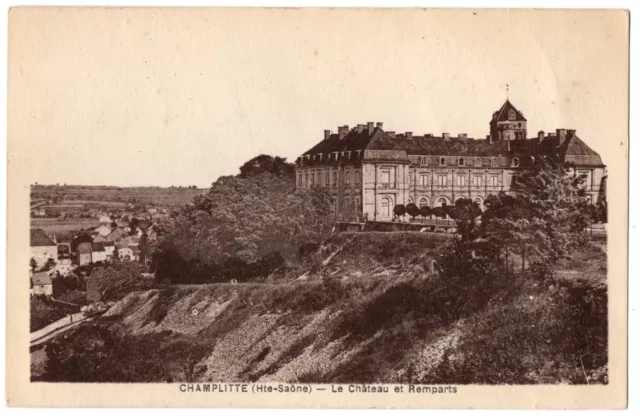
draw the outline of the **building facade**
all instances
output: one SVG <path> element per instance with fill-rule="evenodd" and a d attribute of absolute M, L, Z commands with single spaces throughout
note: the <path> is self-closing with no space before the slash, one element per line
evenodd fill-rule
<path fill-rule="evenodd" d="M 414 203 L 419 207 L 436 207 L 454 204 L 458 199 L 469 198 L 479 203 L 482 209 L 487 196 L 510 191 L 517 180 L 518 175 L 535 161 L 536 156 L 549 155 L 567 166 L 571 174 L 586 176 L 586 193 L 593 204 L 605 198 L 603 178 L 607 173 L 599 155 L 585 144 L 577 135 L 575 130 L 557 129 L 552 133 L 539 132 L 535 137 L 527 138 L 527 119 L 507 100 L 490 120 L 490 133 L 483 139 L 468 138 L 466 134 L 414 135 L 411 131 L 400 134 L 383 130 L 383 123 L 358 124 L 352 130 L 347 126 L 338 127 L 337 134 L 325 129 L 323 140 L 296 159 L 296 185 L 301 188 L 319 185 L 329 188 L 334 196 L 336 219 L 345 221 L 366 220 L 387 221 L 392 219 L 394 205 Z"/>
<path fill-rule="evenodd" d="M 50 258 L 57 262 L 58 258 L 58 248 L 56 243 L 41 229 L 30 229 L 30 251 L 31 257 L 37 262 L 37 268 L 43 267 Z"/>

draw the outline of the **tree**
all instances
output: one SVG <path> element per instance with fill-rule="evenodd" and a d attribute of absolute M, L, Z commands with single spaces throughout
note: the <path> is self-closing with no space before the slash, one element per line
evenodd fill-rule
<path fill-rule="evenodd" d="M 279 176 L 293 176 L 295 171 L 295 164 L 287 163 L 285 158 L 271 156 L 262 154 L 249 160 L 240 167 L 240 178 L 247 178 L 253 176 L 259 175 L 264 173 L 268 173 Z"/>
<path fill-rule="evenodd" d="M 444 217 L 445 214 L 443 208 L 441 207 L 436 207 L 432 210 L 431 214 L 435 216 L 437 217 L 435 218 L 440 218 Z"/>
<path fill-rule="evenodd" d="M 140 257 L 142 262 L 146 265 L 147 258 L 149 254 L 149 238 L 147 232 L 148 231 L 144 231 L 140 237 L 138 247 L 140 251 Z"/>
<path fill-rule="evenodd" d="M 396 206 L 395 204 L 393 211 L 395 216 L 399 217 L 403 217 L 405 215 L 406 211 L 406 209 L 404 205 L 402 204 L 397 204 Z"/>
<path fill-rule="evenodd" d="M 49 270 L 56 266 L 56 262 L 51 256 L 46 262 L 44 266 L 44 270 Z"/>
<path fill-rule="evenodd" d="M 32 257 L 29 262 L 30 268 L 33 272 L 34 271 L 36 270 L 38 266 L 37 262 L 34 257 Z"/>
<path fill-rule="evenodd" d="M 413 219 L 420 214 L 420 210 L 416 205 L 415 203 L 408 203 L 405 209 L 406 213 L 410 215 L 412 218 Z"/>
<path fill-rule="evenodd" d="M 499 248 L 506 264 L 510 249 L 519 249 L 523 270 L 528 259 L 542 277 L 551 274 L 553 264 L 561 258 L 567 257 L 572 248 L 586 239 L 585 229 L 590 223 L 588 205 L 582 186 L 584 178 L 570 176 L 566 168 L 549 159 L 539 158 L 530 169 L 523 173 L 515 187 L 514 195 L 508 195 L 502 192 L 497 196 L 488 197 L 485 203 L 487 208 L 482 217 L 482 230 L 487 241 Z"/>
<path fill-rule="evenodd" d="M 429 217 L 432 213 L 432 209 L 428 206 L 423 206 L 419 208 L 420 212 L 420 216 L 424 218 Z"/>
<path fill-rule="evenodd" d="M 119 261 L 119 252 L 117 247 L 114 247 L 112 258 L 113 261 Z"/>

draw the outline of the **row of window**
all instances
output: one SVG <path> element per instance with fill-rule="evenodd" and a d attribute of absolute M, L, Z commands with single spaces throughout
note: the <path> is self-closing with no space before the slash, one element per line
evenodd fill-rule
<path fill-rule="evenodd" d="M 416 184 L 422 186 L 428 186 L 431 176 L 427 174 L 419 174 L 417 179 L 419 183 L 415 183 L 416 179 L 414 175 L 411 176 L 410 184 Z M 448 179 L 448 175 L 436 175 L 436 184 L 439 186 L 447 186 Z M 466 175 L 457 175 L 454 177 L 456 186 L 466 186 L 467 177 Z M 475 186 L 483 186 L 482 174 L 473 176 L 472 185 Z M 494 175 L 488 177 L 487 185 L 495 187 L 498 186 L 498 175 L 492 176 Z"/>
<path fill-rule="evenodd" d="M 420 165 L 429 165 L 428 163 L 429 157 L 427 156 L 420 156 Z M 511 167 L 519 167 L 520 163 L 519 158 L 513 158 L 511 161 Z M 458 166 L 465 166 L 466 162 L 465 158 L 459 156 L 458 161 Z M 482 166 L 482 158 L 476 157 L 474 161 L 474 166 Z M 491 158 L 490 163 L 492 167 L 498 167 L 497 158 Z M 446 166 L 446 157 L 440 157 L 439 162 L 440 166 Z"/>
<path fill-rule="evenodd" d="M 337 171 L 330 172 L 307 172 L 303 174 L 301 173 L 298 174 L 298 185 L 301 186 L 305 185 L 309 186 L 316 185 L 323 185 L 328 186 L 337 184 Z M 350 184 L 354 180 L 354 184 L 360 184 L 361 177 L 359 169 L 353 172 L 353 179 L 352 178 L 352 174 L 350 170 L 346 170 L 344 174 L 344 180 L 346 184 Z"/>

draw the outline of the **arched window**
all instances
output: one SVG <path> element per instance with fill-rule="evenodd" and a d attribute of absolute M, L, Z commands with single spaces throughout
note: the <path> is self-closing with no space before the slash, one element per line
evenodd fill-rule
<path fill-rule="evenodd" d="M 464 158 L 460 157 L 458 160 L 458 165 L 460 166 L 464 166 L 465 164 Z"/>
<path fill-rule="evenodd" d="M 414 203 L 414 201 L 412 197 L 408 197 L 408 204 Z"/>
<path fill-rule="evenodd" d="M 439 198 L 437 201 L 437 205 L 443 207 L 448 205 L 448 200 L 445 198 Z"/>
<path fill-rule="evenodd" d="M 427 198 L 423 197 L 419 199 L 419 206 L 420 208 L 429 206 L 429 202 Z"/>
<path fill-rule="evenodd" d="M 518 158 L 513 158 L 512 161 L 512 167 L 519 167 L 519 163 L 520 163 Z"/>
<path fill-rule="evenodd" d="M 445 157 L 440 157 L 440 165 L 443 166 L 447 163 L 446 162 Z"/>

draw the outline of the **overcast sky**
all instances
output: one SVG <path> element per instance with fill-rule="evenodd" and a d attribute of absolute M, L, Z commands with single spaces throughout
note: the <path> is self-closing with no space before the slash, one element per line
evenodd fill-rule
<path fill-rule="evenodd" d="M 507 82 L 511 101 L 527 118 L 530 138 L 539 130 L 572 129 L 609 164 L 622 142 L 626 145 L 627 111 L 626 15 L 621 12 L 433 11 L 389 10 L 253 10 L 123 9 L 103 10 L 44 9 L 36 11 L 13 9 L 10 16 L 9 77 L 9 160 L 28 167 L 28 182 L 104 185 L 195 185 L 206 187 L 221 175 L 236 174 L 241 163 L 261 153 L 283 156 L 291 160 L 323 138 L 323 130 L 372 121 L 384 123 L 384 129 L 400 132 L 467 134 L 478 139 L 487 136 L 490 117 L 505 101 Z"/>

